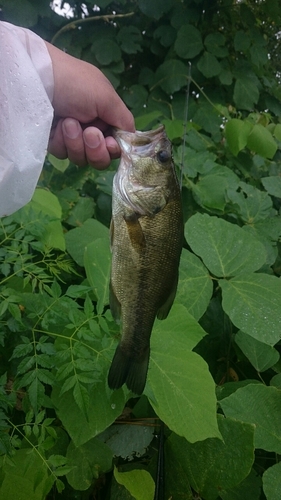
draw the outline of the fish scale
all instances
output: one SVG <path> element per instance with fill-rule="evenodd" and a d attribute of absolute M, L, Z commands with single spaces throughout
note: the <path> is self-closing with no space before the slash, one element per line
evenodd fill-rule
<path fill-rule="evenodd" d="M 117 131 L 115 136 L 121 148 L 121 161 L 114 179 L 113 188 L 111 235 L 112 263 L 110 287 L 110 306 L 114 318 L 121 322 L 121 340 L 117 348 L 109 371 L 108 382 L 110 388 L 117 389 L 125 383 L 136 394 L 142 393 L 146 382 L 150 349 L 150 338 L 155 318 L 164 319 L 168 314 L 175 296 L 178 279 L 178 270 L 183 238 L 183 221 L 180 188 L 175 172 L 171 151 L 171 145 L 162 126 L 155 131 L 132 133 Z"/>

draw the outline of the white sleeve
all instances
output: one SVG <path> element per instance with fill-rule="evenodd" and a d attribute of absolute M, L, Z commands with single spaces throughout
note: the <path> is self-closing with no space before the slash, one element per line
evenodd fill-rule
<path fill-rule="evenodd" d="M 27 203 L 31 198 L 35 188 L 44 162 L 53 116 L 52 102 L 54 85 L 52 63 L 46 45 L 42 39 L 27 29 L 16 27 L 8 23 L 0 22 L 0 217 L 11 214 Z"/>

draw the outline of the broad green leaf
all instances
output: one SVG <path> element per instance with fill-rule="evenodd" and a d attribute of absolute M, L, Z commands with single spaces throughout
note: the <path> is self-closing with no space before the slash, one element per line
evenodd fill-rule
<path fill-rule="evenodd" d="M 281 177 L 279 176 L 270 176 L 268 177 L 262 177 L 261 181 L 264 187 L 269 194 L 278 198 L 281 198 Z"/>
<path fill-rule="evenodd" d="M 57 158 L 49 153 L 48 155 L 48 159 L 53 166 L 59 171 L 63 173 L 66 170 L 70 163 L 68 158 L 63 160 Z"/>
<path fill-rule="evenodd" d="M 176 41 L 175 42 L 175 50 L 178 56 L 187 59 L 193 58 L 201 52 L 203 48 L 202 38 L 199 30 L 195 27 L 189 24 L 185 24 L 187 25 L 182 25 L 178 32 Z"/>
<path fill-rule="evenodd" d="M 117 40 L 119 43 L 122 50 L 128 54 L 135 54 L 139 51 L 142 51 L 141 44 L 142 39 L 142 35 L 139 29 L 135 26 L 123 26 L 119 31 L 117 36 Z"/>
<path fill-rule="evenodd" d="M 201 126 L 204 130 L 217 137 L 218 141 L 221 136 L 221 130 L 220 128 L 222 124 L 222 118 L 220 114 L 220 111 L 213 106 L 207 102 L 202 102 L 197 106 L 197 110 L 193 117 L 193 122 Z M 195 145 L 191 145 L 196 149 Z M 204 148 L 206 150 L 206 144 Z"/>
<path fill-rule="evenodd" d="M 93 219 L 87 219 L 82 226 L 71 230 L 67 232 L 65 236 L 66 244 L 66 248 L 68 252 L 71 256 L 80 266 L 84 266 L 84 259 L 85 247 L 91 243 L 95 240 L 101 238 L 108 238 L 109 242 L 109 232 L 107 227 L 102 224 L 97 220 Z"/>
<path fill-rule="evenodd" d="M 158 67 L 155 74 L 155 83 L 161 87 L 165 92 L 169 93 L 173 93 L 179 91 L 183 87 L 187 85 L 187 77 L 188 69 L 186 65 L 182 62 L 178 60 L 174 59 L 169 59 L 159 66 Z"/>
<path fill-rule="evenodd" d="M 109 286 L 111 263 L 111 255 L 109 246 L 109 242 L 107 238 L 100 238 L 87 245 L 85 249 L 84 261 L 87 278 L 95 293 L 98 299 L 97 311 L 99 315 L 103 310 L 104 306 L 109 303 Z"/>
<path fill-rule="evenodd" d="M 218 424 L 222 439 L 213 438 L 191 444 L 182 438 L 173 433 L 168 439 L 170 447 L 175 449 L 182 468 L 185 472 L 192 487 L 200 497 L 209 500 L 216 500 L 221 490 L 232 488 L 240 483 L 250 472 L 254 459 L 254 425 L 244 423 L 218 415 Z"/>
<path fill-rule="evenodd" d="M 165 47 L 170 47 L 175 40 L 176 36 L 176 31 L 172 26 L 166 25 L 160 25 L 154 32 L 153 36 L 156 38 L 160 39 L 160 43 Z"/>
<path fill-rule="evenodd" d="M 152 112 L 136 117 L 135 121 L 136 127 L 138 130 L 142 130 L 147 128 L 151 123 L 155 122 L 162 114 L 160 111 L 152 111 Z"/>
<path fill-rule="evenodd" d="M 279 500 L 281 488 L 281 462 L 280 462 L 268 468 L 264 473 L 262 478 L 263 482 L 263 489 L 267 500 Z"/>
<path fill-rule="evenodd" d="M 1 498 L 8 500 L 44 500 L 51 489 L 55 479 L 54 475 L 51 476 L 48 474 L 49 470 L 46 461 L 42 455 L 34 448 L 23 448 L 15 451 L 11 460 L 6 460 L 2 468 L 2 480 L 0 488 Z"/>
<path fill-rule="evenodd" d="M 256 153 L 263 157 L 268 158 L 272 158 L 276 152 L 277 148 L 277 144 L 272 135 L 265 127 L 259 124 L 255 124 L 252 129 L 248 137 L 247 146 Z"/>
<path fill-rule="evenodd" d="M 124 91 L 122 95 L 122 97 L 126 104 L 133 110 L 135 115 L 137 115 L 143 112 L 144 106 L 146 105 L 148 93 L 144 86 L 142 85 L 132 85 L 129 89 Z"/>
<path fill-rule="evenodd" d="M 225 46 L 226 38 L 223 34 L 216 32 L 215 33 L 211 33 L 207 35 L 204 41 L 204 44 L 208 51 L 218 57 L 224 57 L 228 54 L 228 50 Z"/>
<path fill-rule="evenodd" d="M 281 141 L 281 125 L 279 122 L 274 128 L 273 134 L 275 138 L 279 141 Z"/>
<path fill-rule="evenodd" d="M 256 425 L 255 436 L 255 447 L 280 454 L 281 450 L 281 421 L 280 417 L 281 397 L 281 390 L 274 387 L 268 387 L 262 384 L 250 384 L 245 387 L 237 390 L 234 394 L 222 400 L 220 404 L 226 416 L 234 418 L 241 421 L 250 423 Z"/>
<path fill-rule="evenodd" d="M 223 211 L 226 204 L 226 190 L 233 186 L 234 190 L 238 185 L 239 179 L 229 168 L 218 165 L 216 165 L 207 173 L 199 177 L 197 183 L 191 186 L 195 199 L 200 205 L 209 209 Z"/>
<path fill-rule="evenodd" d="M 3 0 L 1 5 L 4 5 L 5 16 L 5 20 L 7 19 L 11 23 L 13 23 L 19 26 L 25 27 L 29 28 L 36 25 L 39 13 L 38 10 L 33 3 L 27 0 L 22 0 L 19 2 L 16 0 Z"/>
<path fill-rule="evenodd" d="M 248 33 L 244 31 L 240 31 L 240 30 L 236 32 L 234 38 L 234 47 L 236 51 L 245 51 L 249 48 L 251 43 L 251 39 Z"/>
<path fill-rule="evenodd" d="M 195 319 L 199 320 L 206 310 L 212 295 L 213 289 L 212 281 L 208 272 L 208 271 L 199 258 L 187 250 L 183 249 L 180 263 L 179 274 L 179 280 L 176 298 L 176 303 L 182 304 Z"/>
<path fill-rule="evenodd" d="M 191 487 L 189 482 L 188 471 L 182 462 L 182 447 L 186 445 L 186 440 L 172 433 L 166 441 L 165 444 L 165 492 L 168 498 L 173 498 L 176 500 L 193 500 L 194 498 Z"/>
<path fill-rule="evenodd" d="M 109 38 L 105 38 L 97 39 L 92 43 L 91 50 L 94 54 L 98 62 L 103 65 L 108 65 L 114 62 L 118 62 L 121 58 L 121 51 L 119 47 L 115 41 Z"/>
<path fill-rule="evenodd" d="M 99 476 L 101 472 L 106 472 L 111 469 L 113 456 L 111 451 L 108 446 L 95 438 L 94 438 L 81 445 L 76 447 L 72 441 L 70 443 L 66 452 L 67 464 L 73 468 L 67 475 L 68 482 L 74 490 L 83 491 L 88 489 Z"/>
<path fill-rule="evenodd" d="M 271 346 L 260 341 L 242 331 L 238 331 L 235 337 L 235 341 L 244 354 L 249 360 L 254 367 L 258 372 L 263 372 L 270 368 L 278 362 L 280 356 L 277 350 Z"/>
<path fill-rule="evenodd" d="M 113 425 L 106 429 L 103 433 L 99 434 L 97 438 L 106 444 L 110 448 L 114 455 L 131 461 L 136 457 L 140 457 L 145 454 L 147 448 L 153 439 L 154 437 L 154 428 L 145 425 L 145 422 L 143 426 L 139 425 Z"/>
<path fill-rule="evenodd" d="M 228 145 L 232 153 L 236 156 L 247 144 L 248 136 L 252 128 L 252 123 L 235 118 L 230 120 L 226 124 L 225 129 L 225 133 Z"/>
<path fill-rule="evenodd" d="M 69 225 L 74 226 L 81 227 L 83 223 L 91 218 L 94 214 L 95 209 L 95 205 L 93 199 L 89 197 L 80 197 L 74 207 L 70 212 L 69 216 L 66 221 Z"/>
<path fill-rule="evenodd" d="M 236 277 L 230 280 L 220 280 L 219 283 L 222 289 L 222 302 L 223 308 L 230 318 L 234 325 L 258 340 L 267 344 L 272 345 L 276 344 L 281 339 L 281 333 L 280 329 L 281 321 L 280 313 L 281 307 L 281 280 L 274 276 L 259 273 L 257 274 L 244 274 Z"/>
<path fill-rule="evenodd" d="M 238 485 L 230 489 L 220 491 L 220 496 L 222 500 L 240 500 L 244 499 L 251 500 L 256 500 L 260 498 L 261 492 L 261 488 L 262 484 L 261 477 L 252 469 L 251 473 Z"/>
<path fill-rule="evenodd" d="M 170 9 L 173 5 L 173 0 L 154 0 L 152 3 L 151 0 L 138 0 L 138 4 L 141 11 L 147 16 L 153 18 L 157 20 L 166 12 L 170 10 Z"/>
<path fill-rule="evenodd" d="M 199 60 L 197 64 L 197 67 L 202 74 L 207 78 L 211 78 L 217 75 L 221 72 L 222 68 L 222 66 L 214 55 L 206 51 L 204 53 Z"/>
<path fill-rule="evenodd" d="M 244 77 L 240 76 L 238 79 L 237 77 L 234 88 L 234 101 L 237 107 L 241 109 L 252 110 L 254 106 L 258 101 L 259 97 L 259 91 L 255 82 L 249 77 L 245 75 Z"/>
<path fill-rule="evenodd" d="M 227 277 L 233 276 L 242 272 L 246 272 L 258 270 L 264 263 L 266 257 L 263 245 L 254 238 L 244 232 L 241 228 L 222 219 L 204 214 L 197 213 L 189 219 L 185 226 L 185 235 L 188 243 L 194 252 L 201 257 L 205 265 L 214 275 L 218 277 L 222 276 Z"/>
<path fill-rule="evenodd" d="M 48 223 L 42 240 L 48 247 L 53 248 L 57 248 L 63 251 L 65 250 L 65 240 L 62 226 L 60 221 L 62 214 L 62 209 L 57 197 L 51 192 L 41 188 L 37 188 L 34 193 L 32 199 L 27 206 L 32 208 L 35 212 L 40 213 L 46 214 L 54 218 L 54 221 Z"/>
<path fill-rule="evenodd" d="M 165 130 L 170 141 L 172 141 L 177 138 L 182 138 L 184 133 L 184 125 L 182 120 L 171 120 L 163 119 L 165 120 L 161 120 L 162 124 L 165 126 Z"/>
<path fill-rule="evenodd" d="M 80 446 L 99 434 L 110 425 L 114 422 L 117 417 L 121 414 L 125 403 L 125 398 L 122 390 L 114 391 L 110 396 L 104 382 L 104 384 L 95 385 L 89 392 L 89 396 L 88 419 L 87 419 L 74 400 L 72 390 L 61 395 L 59 387 L 54 389 L 52 393 L 52 401 L 59 417 L 62 422 L 64 427 L 69 434 L 73 441 L 75 446 Z"/>
<path fill-rule="evenodd" d="M 261 47 L 260 45 L 254 44 L 250 49 L 250 53 L 251 59 L 254 65 L 255 65 L 259 68 L 267 63 L 269 58 L 268 55 L 268 51 L 266 47 Z"/>
<path fill-rule="evenodd" d="M 226 199 L 231 202 L 235 211 L 247 225 L 252 225 L 264 220 L 268 221 L 268 217 L 272 217 L 272 201 L 269 195 L 265 192 L 258 189 L 254 186 L 249 185 L 244 182 L 239 182 L 238 186 L 235 189 L 229 188 L 226 193 Z"/>
<path fill-rule="evenodd" d="M 117 482 L 122 485 L 128 490 L 135 500 L 154 500 L 155 484 L 150 474 L 145 470 L 133 470 L 126 472 L 120 473 L 116 467 L 114 469 L 114 476 Z"/>
<path fill-rule="evenodd" d="M 205 439 L 209 437 L 220 437 L 216 420 L 216 403 L 214 383 L 204 360 L 191 350 L 206 333 L 183 306 L 175 304 L 168 318 L 163 322 L 157 321 L 153 330 L 151 341 L 151 348 L 150 367 L 148 373 L 148 383 L 145 390 L 156 413 L 168 426 L 178 434 L 183 436 L 191 442 Z"/>

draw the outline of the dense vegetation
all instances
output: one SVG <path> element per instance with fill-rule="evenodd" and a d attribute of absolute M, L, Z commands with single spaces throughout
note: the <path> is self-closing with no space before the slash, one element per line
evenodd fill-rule
<path fill-rule="evenodd" d="M 48 157 L 34 198 L 25 208 L 0 221 L 0 497 L 6 500 L 72 499 L 147 500 L 154 499 L 158 450 L 162 444 L 160 420 L 164 422 L 165 472 L 165 494 L 157 493 L 157 499 L 279 500 L 281 484 L 281 316 L 280 200 L 281 196 L 281 128 L 280 47 L 278 29 L 281 19 L 281 9 L 279 0 L 161 0 L 101 1 L 69 2 L 75 16 L 69 20 L 52 11 L 47 0 L 0 0 L 0 19 L 26 26 L 61 48 L 100 67 L 135 114 L 138 129 L 148 129 L 162 122 L 173 142 L 175 163 L 180 171 L 183 157 L 183 201 L 186 239 L 182 255 L 178 295 L 167 321 L 157 321 L 153 331 L 150 367 L 144 396 L 135 398 L 124 388 L 114 392 L 107 389 L 106 376 L 120 333 L 108 309 L 108 281 L 110 265 L 108 230 L 111 213 L 111 183 L 118 161 L 102 173 L 89 168 L 77 169 L 74 165 Z M 183 125 L 187 86 L 189 90 L 188 121 Z"/>

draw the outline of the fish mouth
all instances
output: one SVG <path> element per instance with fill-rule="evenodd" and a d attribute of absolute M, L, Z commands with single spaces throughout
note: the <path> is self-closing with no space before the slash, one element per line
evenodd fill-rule
<path fill-rule="evenodd" d="M 154 130 L 146 131 L 138 131 L 134 132 L 134 133 L 116 129 L 115 128 L 113 132 L 113 136 L 119 145 L 123 154 L 127 155 L 135 155 L 143 157 L 148 156 L 154 151 L 155 146 L 161 139 L 166 138 L 165 128 L 162 124 L 161 126 Z"/>

